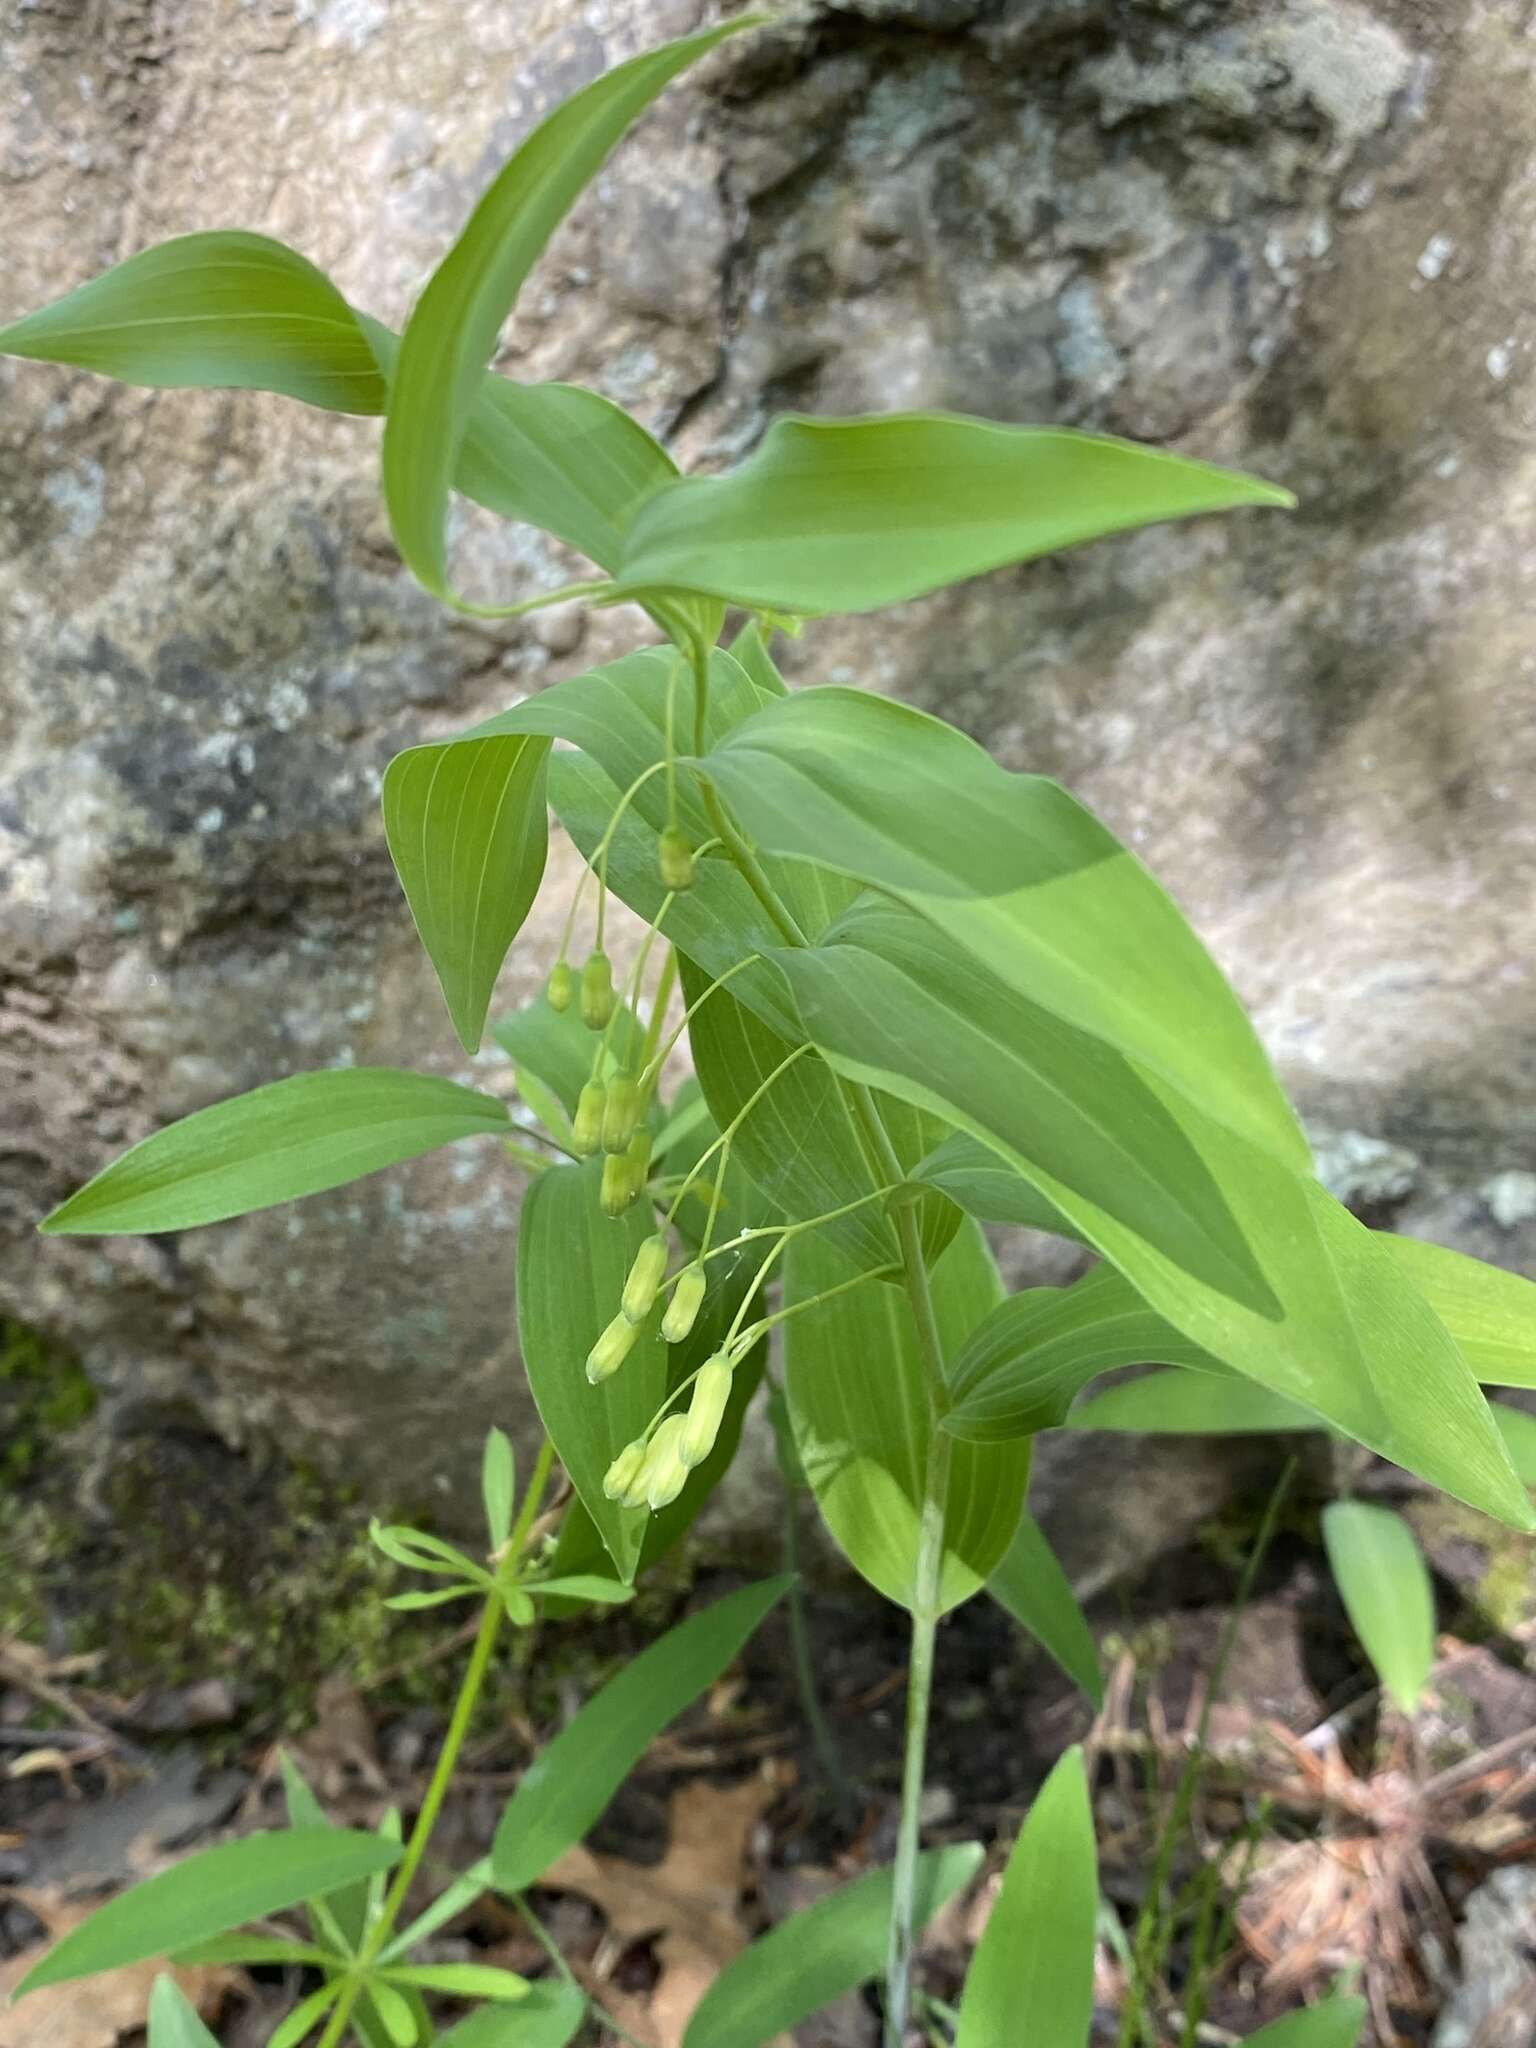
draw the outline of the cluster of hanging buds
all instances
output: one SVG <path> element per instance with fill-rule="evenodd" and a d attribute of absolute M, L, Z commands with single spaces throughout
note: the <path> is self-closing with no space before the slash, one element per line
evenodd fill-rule
<path fill-rule="evenodd" d="M 626 1148 L 621 1152 L 607 1154 L 604 1159 L 599 1198 L 602 1213 L 611 1219 L 619 1218 L 640 1198 L 649 1178 L 651 1154 L 651 1133 L 643 1126 L 635 1130 Z"/>
<path fill-rule="evenodd" d="M 649 1507 L 653 1513 L 673 1502 L 681 1493 L 691 1471 L 705 1461 L 715 1445 L 729 1399 L 735 1363 L 741 1349 L 739 1342 L 711 1356 L 695 1375 L 688 1410 L 663 1416 L 648 1436 L 626 1445 L 609 1467 L 603 1482 L 605 1495 L 626 1507 Z"/>
<path fill-rule="evenodd" d="M 599 1384 L 619 1368 L 631 1350 L 665 1283 L 669 1251 L 666 1237 L 658 1231 L 646 1239 L 637 1251 L 622 1292 L 620 1311 L 601 1333 L 588 1356 L 586 1370 L 590 1383 Z M 661 1324 L 667 1342 L 680 1342 L 690 1333 L 705 1291 L 705 1275 L 697 1262 L 683 1269 L 675 1285 L 678 1290 L 687 1285 L 680 1314 L 675 1291 Z"/>

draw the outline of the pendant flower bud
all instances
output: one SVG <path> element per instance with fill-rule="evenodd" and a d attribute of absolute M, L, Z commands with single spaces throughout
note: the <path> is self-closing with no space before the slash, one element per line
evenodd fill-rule
<path fill-rule="evenodd" d="M 598 1203 L 605 1217 L 623 1217 L 623 1212 L 632 1206 L 641 1191 L 641 1182 L 635 1181 L 635 1167 L 629 1163 L 629 1153 L 609 1153 L 602 1163 L 602 1187 L 598 1192 Z"/>
<path fill-rule="evenodd" d="M 583 1022 L 590 1030 L 599 1031 L 605 1029 L 613 1013 L 615 1005 L 611 963 L 605 952 L 600 949 L 590 955 L 583 969 L 580 987 L 580 1009 Z"/>
<path fill-rule="evenodd" d="M 664 1235 L 657 1233 L 646 1239 L 638 1251 L 625 1284 L 621 1301 L 622 1313 L 631 1324 L 640 1325 L 645 1321 L 655 1301 L 665 1274 L 669 1253 L 668 1243 Z"/>
<path fill-rule="evenodd" d="M 638 1328 L 621 1313 L 610 1322 L 593 1345 L 586 1362 L 586 1376 L 591 1384 L 597 1385 L 611 1377 L 623 1363 L 638 1337 Z"/>
<path fill-rule="evenodd" d="M 681 1343 L 691 1332 L 706 1294 L 707 1278 L 703 1265 L 695 1261 L 682 1271 L 675 1283 L 661 1323 L 661 1334 L 667 1343 Z"/>
<path fill-rule="evenodd" d="M 574 1145 L 578 1156 L 585 1158 L 594 1154 L 599 1147 L 606 1103 L 607 1090 L 602 1083 L 593 1081 L 584 1085 L 580 1092 L 573 1124 Z"/>
<path fill-rule="evenodd" d="M 625 1155 L 633 1175 L 636 1195 L 644 1191 L 649 1175 L 651 1159 L 652 1140 L 650 1131 L 642 1124 L 634 1133 L 627 1148 Z"/>
<path fill-rule="evenodd" d="M 669 828 L 660 835 L 658 854 L 659 873 L 663 886 L 670 892 L 685 892 L 694 885 L 694 864 L 693 851 L 684 835 L 675 828 Z"/>
<path fill-rule="evenodd" d="M 625 1446 L 611 1463 L 604 1476 L 602 1484 L 604 1494 L 609 1500 L 622 1501 L 631 1488 L 640 1471 L 646 1457 L 647 1447 L 643 1441 L 635 1441 Z"/>
<path fill-rule="evenodd" d="M 639 1083 L 628 1075 L 617 1075 L 608 1082 L 601 1126 L 601 1140 L 604 1151 L 611 1154 L 626 1152 L 640 1122 L 642 1107 Z"/>
<path fill-rule="evenodd" d="M 568 962 L 562 959 L 552 969 L 546 987 L 546 997 L 551 1008 L 560 1014 L 568 1011 L 575 995 L 576 981 L 574 973 Z"/>
<path fill-rule="evenodd" d="M 724 1415 L 732 1384 L 732 1366 L 726 1354 L 715 1354 L 700 1370 L 694 1382 L 691 1400 L 677 1448 L 678 1459 L 690 1470 L 702 1463 L 713 1449 Z"/>
<path fill-rule="evenodd" d="M 678 1448 L 685 1426 L 685 1417 L 673 1414 L 666 1417 L 657 1427 L 636 1485 L 643 1486 L 647 1505 L 655 1512 L 677 1499 L 688 1479 L 690 1469 L 678 1455 Z"/>

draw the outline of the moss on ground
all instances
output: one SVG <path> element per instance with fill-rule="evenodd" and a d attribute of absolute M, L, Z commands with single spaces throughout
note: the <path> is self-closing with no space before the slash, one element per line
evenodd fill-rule
<path fill-rule="evenodd" d="M 96 1407 L 96 1394 L 79 1363 L 36 1331 L 12 1320 L 0 1318 L 0 1488 L 6 1496 L 23 1485 L 45 1460 L 58 1435 L 87 1420 Z"/>
<path fill-rule="evenodd" d="M 360 1501 L 354 1490 L 277 1455 L 244 1456 L 189 1422 L 102 1444 L 97 1431 L 79 1431 L 96 1404 L 83 1372 L 28 1332 L 8 1331 L 0 1357 L 0 1395 L 22 1389 L 6 1406 L 5 1458 L 0 1472 L 0 1631 L 67 1652 L 100 1652 L 94 1685 L 118 1698 L 164 1692 L 216 1676 L 229 1680 L 239 1705 L 235 1739 L 296 1732 L 313 1723 L 318 1688 L 333 1675 L 348 1677 L 387 1712 L 419 1708 L 442 1714 L 455 1694 L 465 1655 L 445 1649 L 458 1629 L 477 1618 L 472 1601 L 414 1615 L 386 1609 L 387 1596 L 428 1584 L 384 1559 L 367 1536 L 370 1509 L 393 1517 L 399 1504 Z M 544 1725 L 576 1689 L 585 1695 L 675 1615 L 701 1559 L 682 1551 L 652 1574 L 632 1607 L 585 1622 L 547 1626 L 514 1639 L 482 1701 L 478 1722 L 487 1731 L 516 1716 Z M 399 1517 L 431 1524 L 404 1503 Z"/>
<path fill-rule="evenodd" d="M 1458 1570 L 1453 1573 L 1467 1606 L 1492 1631 L 1507 1634 L 1536 1617 L 1536 1541 L 1445 1495 L 1423 1495 L 1412 1499 L 1403 1510 L 1432 1564 L 1469 1554 L 1482 1559 L 1474 1577 Z"/>

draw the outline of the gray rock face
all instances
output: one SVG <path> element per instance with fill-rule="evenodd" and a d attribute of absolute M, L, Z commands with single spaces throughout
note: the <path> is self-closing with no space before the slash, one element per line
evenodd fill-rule
<path fill-rule="evenodd" d="M 802 679 L 855 679 L 940 709 L 1016 765 L 1067 778 L 1169 882 L 1234 978 L 1307 1114 L 1415 1156 L 1407 1221 L 1531 1269 L 1536 1221 L 1477 1189 L 1536 1166 L 1534 609 L 1536 393 L 1528 299 L 1536 235 L 1536 49 L 1518 0 L 824 0 L 673 92 L 614 161 L 545 260 L 505 352 L 512 375 L 577 377 L 629 404 L 691 464 L 720 465 L 749 449 L 773 412 L 938 405 L 1143 435 L 1284 479 L 1303 509 L 1152 532 L 987 580 L 876 619 L 819 625 L 785 656 Z M 486 1419 L 526 1416 L 510 1335 L 515 1174 L 488 1149 L 453 1152 L 305 1206 L 177 1239 L 77 1245 L 34 1238 L 36 1217 L 114 1151 L 172 1116 L 281 1072 L 348 1059 L 465 1072 L 391 876 L 376 815 L 378 772 L 400 743 L 459 725 L 621 646 L 630 618 L 482 628 L 444 618 L 399 572 L 376 501 L 376 428 L 242 395 L 143 394 L 36 367 L 0 364 L 0 709 L 0 1085 L 5 1109 L 0 1304 L 78 1345 L 121 1420 L 191 1408 L 236 1438 L 272 1436 L 372 1483 L 462 1486 Z M 694 0 L 417 0 L 144 0 L 95 14 L 28 8 L 0 31 L 7 316 L 169 233 L 242 224 L 294 241 L 364 307 L 395 322 L 497 163 L 553 101 L 610 63 L 701 18 Z M 509 595 L 553 584 L 572 567 L 551 543 L 464 517 L 464 580 Z M 510 968 L 509 999 L 537 983 L 558 900 Z"/>

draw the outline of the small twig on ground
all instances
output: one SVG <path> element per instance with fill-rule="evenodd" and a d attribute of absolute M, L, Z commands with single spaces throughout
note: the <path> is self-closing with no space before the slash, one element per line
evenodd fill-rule
<path fill-rule="evenodd" d="M 0 1645 L 0 1684 L 13 1686 L 66 1718 L 74 1728 L 85 1731 L 99 1740 L 115 1745 L 121 1740 L 115 1733 L 86 1709 L 64 1688 L 56 1684 L 41 1670 L 33 1668 L 31 1661 L 16 1655 L 11 1645 Z"/>

